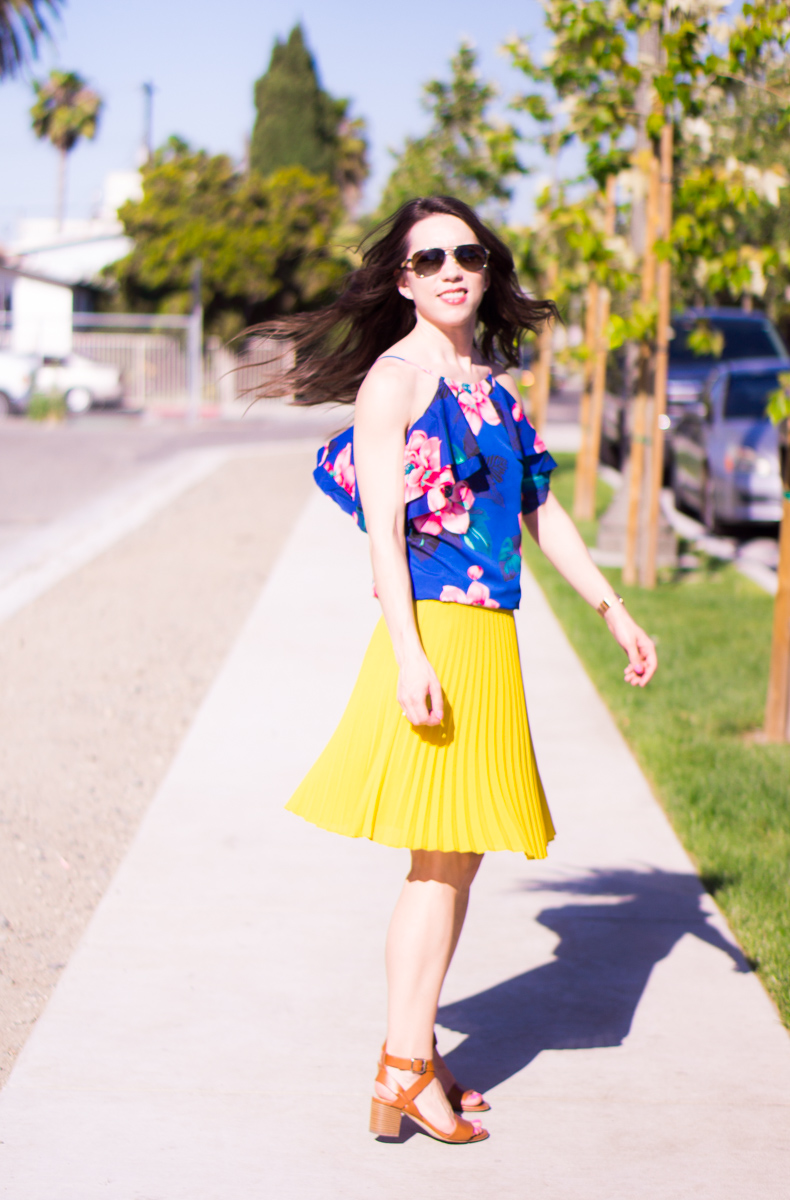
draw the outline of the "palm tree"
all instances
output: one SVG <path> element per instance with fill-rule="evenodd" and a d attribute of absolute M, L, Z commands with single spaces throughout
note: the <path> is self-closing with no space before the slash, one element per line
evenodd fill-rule
<path fill-rule="evenodd" d="M 59 228 L 62 228 L 65 206 L 65 186 L 67 157 L 80 138 L 94 139 L 103 102 L 99 94 L 88 87 L 85 80 L 76 73 L 53 70 L 45 82 L 33 82 L 36 100 L 30 111 L 34 133 L 39 139 L 47 138 L 60 152 L 57 211 Z"/>
<path fill-rule="evenodd" d="M 47 22 L 48 15 L 56 15 L 64 0 L 0 0 L 0 80 L 14 76 L 37 55 L 38 42 L 42 35 L 49 36 L 50 32 Z"/>

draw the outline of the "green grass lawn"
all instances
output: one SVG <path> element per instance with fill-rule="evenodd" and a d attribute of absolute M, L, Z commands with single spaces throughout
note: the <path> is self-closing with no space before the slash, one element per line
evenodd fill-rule
<path fill-rule="evenodd" d="M 619 571 L 605 571 L 638 621 L 657 642 L 660 670 L 646 690 L 628 688 L 622 681 L 623 657 L 599 616 L 570 589 L 527 537 L 524 556 L 591 677 L 629 743 L 708 888 L 725 913 L 744 950 L 790 1026 L 790 746 L 760 745 L 751 738 L 763 722 L 771 635 L 773 599 L 728 566 L 710 560 L 698 570 L 663 581 L 653 592 L 622 586 Z M 568 511 L 572 502 L 574 455 L 556 455 L 559 465 L 552 488 Z M 611 491 L 599 482 L 599 514 L 607 504 Z M 594 535 L 594 523 L 579 526 L 588 543 Z"/>

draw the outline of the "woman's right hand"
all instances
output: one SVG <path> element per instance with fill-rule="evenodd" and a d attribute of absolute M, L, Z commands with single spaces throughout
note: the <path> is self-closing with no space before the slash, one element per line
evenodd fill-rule
<path fill-rule="evenodd" d="M 397 690 L 397 699 L 402 711 L 413 726 L 423 725 L 434 726 L 441 724 L 444 716 L 443 696 L 440 681 L 426 656 L 420 655 L 406 661 L 400 668 Z"/>

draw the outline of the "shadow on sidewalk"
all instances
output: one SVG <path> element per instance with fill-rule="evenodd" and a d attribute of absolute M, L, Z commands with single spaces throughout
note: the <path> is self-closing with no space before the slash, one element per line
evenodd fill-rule
<path fill-rule="evenodd" d="M 696 875 L 654 871 L 599 871 L 565 881 L 525 885 L 524 890 L 578 895 L 581 902 L 543 909 L 536 919 L 559 937 L 554 959 L 472 996 L 440 1008 L 436 1019 L 441 1026 L 469 1035 L 445 1060 L 461 1084 L 485 1092 L 525 1068 L 541 1051 L 618 1046 L 627 1035 L 654 965 L 667 956 L 682 937 L 690 933 L 730 956 L 738 972 L 751 970 L 741 951 L 710 925 L 699 904 L 704 892 Z M 418 1130 L 407 1118 L 399 1141 L 405 1141 Z"/>
<path fill-rule="evenodd" d="M 445 1059 L 457 1077 L 484 1092 L 523 1069 L 543 1050 L 619 1046 L 631 1030 L 632 1020 L 654 965 L 667 956 L 679 940 L 688 932 L 730 956 L 739 972 L 751 969 L 741 952 L 709 924 L 699 902 L 704 892 L 696 875 L 625 870 L 596 872 L 583 877 L 546 885 L 546 890 L 584 897 L 583 902 L 544 909 L 536 919 L 560 937 L 553 960 L 477 994 L 439 1009 L 437 1019 L 440 1024 L 469 1036 Z M 528 884 L 525 890 L 542 890 L 540 885 Z"/>

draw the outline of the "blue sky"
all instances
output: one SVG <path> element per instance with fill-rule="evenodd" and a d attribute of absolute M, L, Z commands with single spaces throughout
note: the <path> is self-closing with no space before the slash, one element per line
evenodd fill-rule
<path fill-rule="evenodd" d="M 545 44 L 540 7 L 536 0 L 404 0 L 384 5 L 364 0 L 278 0 L 225 0 L 220 5 L 203 0 L 68 0 L 52 46 L 46 46 L 33 72 L 40 77 L 53 65 L 83 73 L 107 100 L 97 140 L 79 145 L 69 160 L 68 214 L 75 217 L 90 216 L 103 178 L 109 170 L 134 166 L 142 128 L 142 81 L 155 82 L 154 137 L 157 143 L 176 132 L 197 146 L 239 157 L 253 121 L 252 83 L 266 68 L 274 39 L 285 36 L 297 19 L 303 22 L 325 86 L 335 95 L 352 97 L 354 114 L 368 119 L 373 173 L 367 196 L 371 201 L 390 170 L 387 148 L 425 130 L 426 116 L 420 106 L 421 85 L 430 78 L 448 76 L 448 61 L 463 36 L 478 47 L 483 77 L 497 82 L 505 97 L 518 89 L 521 79 L 497 49 L 511 32 L 534 37 L 536 47 Z M 0 84 L 0 243 L 9 237 L 17 217 L 53 215 L 57 156 L 48 144 L 37 142 L 30 130 L 28 112 L 32 99 L 29 80 Z M 529 179 L 520 185 L 512 215 L 526 217 L 534 184 Z"/>

